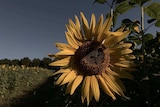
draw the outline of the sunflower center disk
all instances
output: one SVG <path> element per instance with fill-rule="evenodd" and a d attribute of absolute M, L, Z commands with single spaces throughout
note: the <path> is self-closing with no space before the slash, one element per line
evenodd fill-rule
<path fill-rule="evenodd" d="M 110 59 L 109 53 L 105 47 L 99 43 L 98 43 L 91 41 L 87 41 L 85 42 L 79 47 L 75 53 L 75 59 L 78 69 L 79 69 L 86 75 L 97 75 L 102 73 L 102 71 L 104 71 L 106 67 L 108 67 Z"/>

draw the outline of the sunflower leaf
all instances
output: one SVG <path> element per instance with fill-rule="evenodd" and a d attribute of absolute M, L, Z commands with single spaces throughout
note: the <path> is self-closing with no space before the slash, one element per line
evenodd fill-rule
<path fill-rule="evenodd" d="M 149 16 L 155 19 L 160 19 L 160 10 L 159 12 L 160 8 L 160 3 L 157 3 L 155 2 L 153 3 L 148 6 L 144 8 L 145 13 Z"/>
<path fill-rule="evenodd" d="M 160 18 L 155 24 L 156 27 L 160 27 Z"/>
<path fill-rule="evenodd" d="M 125 2 L 122 2 L 115 7 L 115 12 L 121 14 L 125 13 L 125 12 L 134 7 L 135 6 L 130 5 L 127 1 L 123 1 Z"/>

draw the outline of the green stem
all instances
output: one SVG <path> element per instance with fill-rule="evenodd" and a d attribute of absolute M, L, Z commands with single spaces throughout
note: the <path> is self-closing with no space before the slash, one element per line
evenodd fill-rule
<path fill-rule="evenodd" d="M 145 28 L 144 21 L 144 8 L 145 7 L 141 6 L 141 28 L 142 42 L 142 49 L 143 63 L 143 68 L 142 68 L 144 73 L 145 73 L 146 76 L 148 76 L 148 73 L 146 69 L 146 53 L 145 48 L 144 35 L 145 31 L 143 30 L 145 30 L 144 26 Z M 151 107 L 150 93 L 148 84 L 149 80 L 145 81 L 145 87 L 144 88 L 146 91 L 147 101 L 148 99 L 147 103 L 148 101 L 148 107 Z"/>

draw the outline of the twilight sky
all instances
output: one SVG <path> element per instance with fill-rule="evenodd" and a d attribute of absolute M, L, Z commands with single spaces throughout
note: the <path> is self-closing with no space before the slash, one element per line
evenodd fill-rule
<path fill-rule="evenodd" d="M 90 19 L 91 13 L 95 13 L 98 18 L 102 12 L 104 15 L 109 12 L 108 5 L 106 4 L 102 5 L 98 4 L 93 4 L 93 0 L 0 0 L 0 59 L 8 58 L 9 59 L 20 59 L 24 57 L 28 57 L 31 59 L 35 58 L 39 58 L 41 59 L 49 56 L 46 56 L 50 53 L 54 53 L 57 52 L 55 45 L 56 42 L 66 42 L 64 32 L 66 31 L 65 24 L 68 24 L 68 19 L 70 18 L 74 20 L 74 15 L 78 16 L 81 11 L 85 14 L 88 19 Z M 138 10 L 132 9 L 124 15 L 121 15 L 119 18 L 120 22 L 124 17 L 134 20 L 136 19 L 140 19 L 139 12 Z M 154 33 L 156 32 L 158 28 L 157 28 L 152 27 L 149 31 Z"/>

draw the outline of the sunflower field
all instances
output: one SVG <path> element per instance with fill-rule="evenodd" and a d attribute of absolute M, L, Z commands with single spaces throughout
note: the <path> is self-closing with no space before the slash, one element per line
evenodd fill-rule
<path fill-rule="evenodd" d="M 13 66 L 5 65 L 0 65 L 0 107 L 3 105 L 8 106 L 10 105 L 12 101 L 10 100 L 16 99 L 16 97 L 21 96 L 25 95 L 29 90 L 31 90 L 35 89 L 38 85 L 43 83 L 50 75 L 51 77 L 52 71 L 50 70 L 38 67 L 27 67 L 22 65 L 22 66 L 17 65 Z"/>

